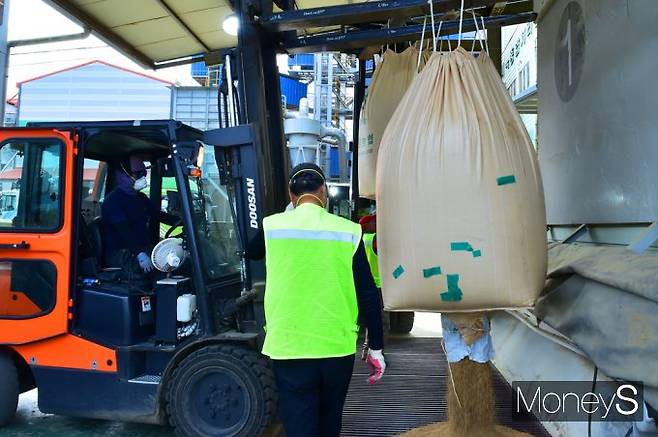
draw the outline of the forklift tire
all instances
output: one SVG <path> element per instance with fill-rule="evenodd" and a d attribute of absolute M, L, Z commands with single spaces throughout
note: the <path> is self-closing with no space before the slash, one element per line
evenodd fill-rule
<path fill-rule="evenodd" d="M 390 312 L 389 314 L 390 332 L 396 334 L 406 334 L 410 333 L 413 327 L 414 323 L 415 316 L 414 312 Z"/>
<path fill-rule="evenodd" d="M 178 364 L 171 377 L 166 390 L 166 408 L 170 423 L 174 428 L 177 435 L 193 437 L 210 436 L 260 436 L 276 414 L 277 395 L 273 374 L 268 360 L 257 352 L 246 347 L 228 344 L 215 345 L 204 347 L 192 353 Z"/>
<path fill-rule="evenodd" d="M 0 351 L 0 427 L 6 426 L 14 418 L 18 404 L 19 390 L 19 382 L 18 373 L 14 362 L 12 358 L 9 354 Z"/>

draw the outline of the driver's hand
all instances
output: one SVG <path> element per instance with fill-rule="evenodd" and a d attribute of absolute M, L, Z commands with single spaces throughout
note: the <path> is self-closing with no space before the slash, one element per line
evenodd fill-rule
<path fill-rule="evenodd" d="M 154 270 L 154 266 L 153 264 L 150 257 L 144 252 L 140 252 L 137 256 L 137 259 L 139 263 L 140 267 L 145 273 L 149 273 Z"/>

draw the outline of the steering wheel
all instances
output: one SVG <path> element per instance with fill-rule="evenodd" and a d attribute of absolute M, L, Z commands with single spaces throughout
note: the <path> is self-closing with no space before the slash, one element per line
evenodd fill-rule
<path fill-rule="evenodd" d="M 165 239 L 168 238 L 172 237 L 172 234 L 176 228 L 177 228 L 183 224 L 183 220 L 184 219 L 180 218 L 176 220 L 176 221 L 166 232 L 164 236 Z M 184 230 L 177 235 L 173 237 L 175 238 L 179 237 L 184 234 Z"/>

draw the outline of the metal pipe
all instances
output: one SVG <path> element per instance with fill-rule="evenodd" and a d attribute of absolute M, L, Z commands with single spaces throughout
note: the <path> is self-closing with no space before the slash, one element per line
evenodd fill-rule
<path fill-rule="evenodd" d="M 227 110 L 229 115 L 229 128 L 237 125 L 235 118 L 235 106 L 233 90 L 233 82 L 231 68 L 231 62 L 230 55 L 225 55 L 225 67 L 226 77 L 223 79 L 227 82 L 228 98 L 228 106 Z"/>
<path fill-rule="evenodd" d="M 346 153 L 348 150 L 348 144 L 347 139 L 345 134 L 342 130 L 335 128 L 329 128 L 322 126 L 320 139 L 327 137 L 332 137 L 337 139 L 338 143 L 339 158 L 340 174 L 340 182 L 346 182 L 348 178 L 347 177 L 347 164 Z M 330 149 L 328 147 L 327 151 L 327 155 L 329 158 L 330 152 L 329 154 Z"/>
<path fill-rule="evenodd" d="M 205 55 L 194 55 L 192 56 L 188 56 L 181 58 L 179 58 L 163 61 L 153 63 L 152 68 L 156 70 L 163 68 L 168 68 L 178 66 L 182 66 L 205 60 Z"/>
<path fill-rule="evenodd" d="M 83 32 L 75 34 L 63 35 L 51 37 L 47 37 L 35 38 L 20 40 L 8 41 L 8 48 L 18 47 L 22 46 L 44 44 L 50 43 L 61 42 L 84 39 L 88 37 L 91 33 L 91 29 L 85 27 Z"/>

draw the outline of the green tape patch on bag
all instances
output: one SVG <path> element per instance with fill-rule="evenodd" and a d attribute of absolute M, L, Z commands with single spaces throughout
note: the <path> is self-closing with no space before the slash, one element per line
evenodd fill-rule
<path fill-rule="evenodd" d="M 397 265 L 399 266 L 392 272 L 393 277 L 396 279 L 397 279 L 403 274 L 405 270 L 404 269 L 401 265 Z"/>
<path fill-rule="evenodd" d="M 451 242 L 451 250 L 454 251 L 467 251 L 472 252 L 473 250 L 472 246 L 467 242 Z"/>
<path fill-rule="evenodd" d="M 441 267 L 439 266 L 435 266 L 437 267 L 434 267 L 423 269 L 423 274 L 424 278 L 429 278 L 433 276 L 441 275 Z"/>
<path fill-rule="evenodd" d="M 500 186 L 515 183 L 516 181 L 515 176 L 513 175 L 508 175 L 506 176 L 502 176 L 497 178 L 497 185 Z"/>
<path fill-rule="evenodd" d="M 466 242 L 451 242 L 451 250 L 454 251 L 464 251 L 471 252 L 471 253 L 474 259 L 475 258 L 482 256 L 482 253 L 480 249 L 477 249 L 477 250 L 472 247 L 470 243 Z"/>
<path fill-rule="evenodd" d="M 447 279 L 448 291 L 441 293 L 440 296 L 442 301 L 451 302 L 457 302 L 462 300 L 463 294 L 458 284 L 459 280 L 459 274 L 448 274 Z"/>

